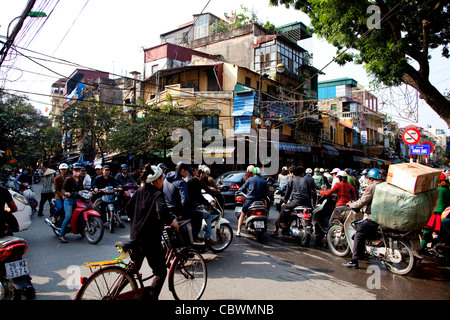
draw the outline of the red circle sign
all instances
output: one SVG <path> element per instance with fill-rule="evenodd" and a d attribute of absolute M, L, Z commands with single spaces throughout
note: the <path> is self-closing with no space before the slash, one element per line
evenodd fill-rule
<path fill-rule="evenodd" d="M 410 145 L 419 143 L 420 137 L 420 132 L 417 130 L 412 128 L 408 128 L 410 129 L 405 130 L 402 136 L 402 138 L 405 143 Z"/>
<path fill-rule="evenodd" d="M 434 145 L 430 142 L 429 141 L 425 141 L 421 143 L 421 145 L 425 145 L 426 144 L 430 145 L 430 153 L 433 153 L 434 149 Z"/>

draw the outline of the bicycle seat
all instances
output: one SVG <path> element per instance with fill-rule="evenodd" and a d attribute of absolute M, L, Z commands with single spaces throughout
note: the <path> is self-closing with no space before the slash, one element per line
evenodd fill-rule
<path fill-rule="evenodd" d="M 127 242 L 116 242 L 115 245 L 117 247 L 121 247 L 125 253 L 126 252 L 131 250 L 135 247 L 134 242 L 130 241 L 125 241 Z"/>

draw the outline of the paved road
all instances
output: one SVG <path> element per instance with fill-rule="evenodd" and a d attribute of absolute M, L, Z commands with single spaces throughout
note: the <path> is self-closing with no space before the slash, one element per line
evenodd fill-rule
<path fill-rule="evenodd" d="M 264 244 L 257 243 L 244 232 L 244 237 L 234 238 L 231 246 L 221 254 L 204 253 L 208 269 L 208 285 L 202 300 L 300 300 L 304 299 L 325 300 L 339 299 L 352 300 L 397 299 L 450 299 L 449 273 L 447 268 L 442 268 L 430 263 L 422 263 L 411 276 L 403 277 L 394 275 L 374 262 L 363 264 L 361 270 L 349 270 L 340 266 L 346 259 L 334 256 L 328 249 L 304 248 L 298 247 L 293 241 L 285 239 L 272 239 L 268 233 Z M 37 292 L 36 300 L 72 300 L 77 289 L 72 286 L 77 284 L 80 275 L 86 276 L 91 272 L 82 264 L 87 261 L 99 261 L 112 259 L 119 256 L 114 247 L 116 241 L 129 240 L 129 225 L 126 221 L 126 229 L 117 229 L 113 235 L 106 229 L 104 237 L 99 244 L 93 245 L 76 235 L 68 234 L 69 244 L 63 244 L 58 241 L 51 230 L 44 222 L 44 217 L 32 216 L 33 224 L 29 230 L 16 234 L 28 240 L 29 249 L 25 256 L 29 262 L 33 279 Z M 373 287 L 374 283 L 370 269 L 371 265 L 378 266 L 378 288 Z M 235 231 L 236 221 L 232 210 L 226 210 L 225 217 L 230 220 Z M 160 299 L 173 300 L 166 283 Z M 272 225 L 277 214 L 272 208 L 270 219 Z M 145 262 L 142 272 L 147 275 L 150 271 Z M 48 204 L 43 211 L 48 217 Z M 36 185 L 35 190 L 38 196 L 40 186 Z"/>

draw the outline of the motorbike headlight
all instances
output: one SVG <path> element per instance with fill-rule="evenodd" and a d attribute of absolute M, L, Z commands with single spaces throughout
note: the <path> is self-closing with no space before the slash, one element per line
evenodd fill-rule
<path fill-rule="evenodd" d="M 88 200 L 92 197 L 92 192 L 86 191 L 81 191 L 80 194 L 81 197 Z"/>
<path fill-rule="evenodd" d="M 18 193 L 14 194 L 14 198 L 20 202 L 26 205 L 30 204 L 29 203 L 26 197 L 20 194 L 16 194 Z"/>

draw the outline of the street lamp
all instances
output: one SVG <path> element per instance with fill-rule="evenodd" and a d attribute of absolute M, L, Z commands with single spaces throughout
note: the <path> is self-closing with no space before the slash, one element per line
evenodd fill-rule
<path fill-rule="evenodd" d="M 47 17 L 46 13 L 45 12 L 35 11 L 30 11 L 27 17 L 36 18 L 43 18 Z M 22 15 L 21 15 L 11 20 L 12 21 L 8 24 L 7 33 L 7 38 L 9 38 L 9 30 L 12 23 L 13 22 L 18 19 L 22 17 Z"/>

